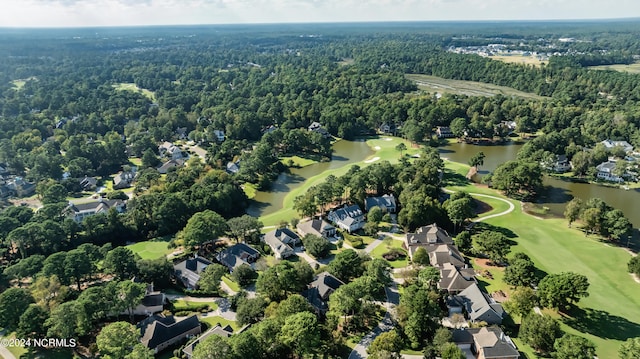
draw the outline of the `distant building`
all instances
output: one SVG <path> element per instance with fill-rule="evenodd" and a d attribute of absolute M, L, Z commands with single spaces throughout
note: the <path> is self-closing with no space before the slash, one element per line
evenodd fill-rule
<path fill-rule="evenodd" d="M 80 204 L 69 203 L 67 207 L 63 210 L 63 214 L 77 222 L 81 222 L 84 218 L 99 214 L 106 214 L 113 207 L 119 214 L 125 212 L 126 208 L 125 202 L 119 199 L 111 200 L 107 200 L 100 198 L 99 200 Z"/>
<path fill-rule="evenodd" d="M 185 158 L 188 156 L 182 151 L 182 149 L 171 142 L 166 141 L 158 147 L 159 152 L 162 157 L 164 157 L 175 160 Z"/>
<path fill-rule="evenodd" d="M 91 191 L 96 189 L 97 185 L 97 179 L 94 177 L 90 177 L 86 176 L 79 181 L 80 185 L 84 191 Z"/>
<path fill-rule="evenodd" d="M 179 168 L 183 166 L 185 162 L 184 159 L 170 159 L 162 164 L 161 166 L 157 168 L 158 173 L 163 174 L 164 174 L 168 173 L 171 168 Z"/>
<path fill-rule="evenodd" d="M 239 164 L 240 166 L 240 162 L 239 160 L 234 162 L 231 161 L 226 164 L 226 168 L 225 169 L 227 173 L 233 174 L 238 173 L 240 169 Z"/>
<path fill-rule="evenodd" d="M 455 137 L 455 134 L 451 131 L 450 127 L 444 126 L 438 126 L 436 130 L 436 134 L 438 138 L 450 138 Z"/>
<path fill-rule="evenodd" d="M 626 141 L 616 141 L 608 140 L 608 139 L 601 142 L 608 150 L 612 149 L 616 147 L 621 147 L 624 151 L 625 153 L 629 153 L 633 152 L 634 148 L 633 146 Z"/>
<path fill-rule="evenodd" d="M 323 137 L 327 138 L 331 138 L 331 134 L 318 122 L 312 122 L 310 126 L 308 128 L 309 131 L 314 132 L 320 133 Z"/>
<path fill-rule="evenodd" d="M 121 172 L 114 177 L 113 182 L 113 189 L 123 189 L 131 187 L 133 182 L 135 179 L 136 173 L 132 171 L 127 171 L 129 172 Z"/>
<path fill-rule="evenodd" d="M 221 130 L 213 130 L 214 135 L 217 142 L 223 142 L 225 139 L 225 132 Z"/>

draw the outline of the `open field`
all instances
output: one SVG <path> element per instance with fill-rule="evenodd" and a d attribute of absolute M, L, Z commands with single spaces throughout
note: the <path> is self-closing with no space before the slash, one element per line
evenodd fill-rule
<path fill-rule="evenodd" d="M 623 64 L 608 65 L 594 66 L 590 66 L 589 69 L 600 70 L 612 70 L 620 72 L 625 72 L 629 73 L 636 74 L 640 73 L 640 63 L 635 63 L 627 65 Z"/>
<path fill-rule="evenodd" d="M 304 184 L 288 193 L 283 202 L 283 209 L 259 218 L 265 226 L 273 225 L 277 225 L 283 220 L 288 222 L 293 218 L 298 216 L 297 212 L 293 210 L 294 199 L 298 196 L 304 193 L 311 187 L 320 184 L 331 174 L 338 177 L 344 174 L 354 165 L 364 167 L 376 162 L 385 160 L 391 163 L 397 163 L 400 158 L 400 152 L 394 149 L 400 142 L 404 142 L 408 149 L 402 153 L 412 155 L 420 152 L 420 149 L 414 147 L 407 141 L 403 139 L 394 137 L 377 137 L 366 140 L 367 144 L 376 152 L 363 161 L 355 163 L 334 169 L 325 171 L 306 180 Z"/>
<path fill-rule="evenodd" d="M 492 96 L 500 94 L 506 96 L 513 96 L 534 99 L 544 99 L 541 96 L 531 93 L 522 92 L 512 88 L 485 83 L 468 81 L 445 79 L 440 77 L 418 74 L 408 74 L 404 76 L 417 83 L 419 89 L 431 92 L 460 94 L 470 96 Z"/>
<path fill-rule="evenodd" d="M 146 89 L 142 89 L 138 87 L 135 83 L 119 83 L 112 86 L 117 90 L 122 91 L 129 91 L 141 94 L 146 97 L 150 100 L 154 102 L 156 101 L 155 94 L 154 92 Z"/>
<path fill-rule="evenodd" d="M 388 245 L 384 242 L 376 247 L 370 254 L 372 258 L 385 259 L 381 256 L 386 253 L 393 248 L 399 249 L 403 251 L 406 256 L 402 259 L 391 261 L 387 261 L 392 268 L 403 268 L 407 266 L 409 258 L 407 253 L 402 247 L 403 242 L 398 240 L 391 239 Z"/>
<path fill-rule="evenodd" d="M 138 255 L 143 259 L 155 259 L 163 257 L 173 252 L 173 249 L 168 248 L 168 240 L 157 239 L 148 241 L 140 242 L 126 246 L 128 248 Z"/>
<path fill-rule="evenodd" d="M 624 249 L 609 245 L 592 236 L 587 237 L 577 229 L 568 227 L 565 219 L 539 219 L 522 212 L 519 201 L 511 201 L 517 206 L 513 212 L 504 216 L 488 219 L 486 223 L 507 229 L 513 240 L 518 244 L 512 247 L 512 252 L 523 252 L 529 255 L 539 269 L 548 273 L 557 273 L 570 271 L 586 275 L 590 281 L 589 297 L 582 299 L 576 309 L 568 316 L 555 315 L 562 323 L 563 330 L 586 337 L 597 345 L 597 353 L 600 358 L 615 358 L 621 342 L 631 337 L 640 336 L 640 284 L 636 283 L 627 272 L 626 264 L 631 257 Z M 490 189 L 468 185 L 452 187 L 450 189 L 489 194 L 499 197 L 504 197 Z M 503 285 L 493 281 L 486 281 L 486 286 L 490 291 L 504 289 Z M 495 280 L 499 279 L 498 270 L 491 270 Z"/>
<path fill-rule="evenodd" d="M 546 64 L 548 61 L 542 61 L 537 58 L 533 56 L 513 55 L 495 55 L 488 58 L 508 63 L 522 64 L 531 65 L 538 67 L 542 64 Z"/>

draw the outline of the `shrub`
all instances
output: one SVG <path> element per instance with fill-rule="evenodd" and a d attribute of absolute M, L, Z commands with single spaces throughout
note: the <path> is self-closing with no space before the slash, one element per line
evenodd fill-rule
<path fill-rule="evenodd" d="M 392 261 L 403 259 L 406 257 L 406 253 L 402 250 L 398 248 L 392 248 L 387 252 L 382 255 L 382 256 L 385 260 Z"/>

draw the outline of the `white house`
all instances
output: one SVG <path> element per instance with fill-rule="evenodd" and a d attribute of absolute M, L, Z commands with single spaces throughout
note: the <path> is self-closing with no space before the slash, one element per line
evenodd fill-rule
<path fill-rule="evenodd" d="M 597 174 L 597 178 L 602 179 L 608 181 L 621 183 L 625 180 L 622 177 L 618 176 L 613 173 L 616 166 L 616 162 L 610 160 L 600 164 L 596 166 Z"/>
<path fill-rule="evenodd" d="M 613 141 L 608 139 L 601 142 L 608 150 L 612 149 L 616 147 L 620 147 L 626 152 L 624 153 L 629 153 L 633 152 L 634 147 L 626 141 Z"/>
<path fill-rule="evenodd" d="M 340 228 L 344 229 L 350 233 L 357 230 L 362 229 L 365 223 L 363 211 L 359 207 L 358 205 L 352 205 L 350 206 L 341 208 L 330 212 L 327 218 Z"/>

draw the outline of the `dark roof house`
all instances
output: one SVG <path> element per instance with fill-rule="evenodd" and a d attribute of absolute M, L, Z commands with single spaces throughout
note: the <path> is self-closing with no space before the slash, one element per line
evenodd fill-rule
<path fill-rule="evenodd" d="M 201 333 L 201 326 L 196 314 L 185 318 L 177 318 L 173 316 L 164 317 L 159 315 L 153 315 L 138 324 L 141 331 L 141 343 L 151 350 L 156 354 L 170 346 L 179 342 L 187 338 Z"/>
<path fill-rule="evenodd" d="M 310 283 L 307 290 L 305 290 L 302 294 L 316 310 L 318 314 L 324 314 L 328 309 L 328 304 L 329 296 L 337 289 L 345 283 L 342 281 L 325 271 L 317 275 L 313 282 Z"/>
<path fill-rule="evenodd" d="M 362 211 L 358 205 L 351 205 L 331 211 L 328 215 L 327 218 L 331 221 L 337 226 L 344 229 L 350 233 L 357 230 L 362 229 L 365 223 L 364 216 Z"/>
<path fill-rule="evenodd" d="M 296 226 L 298 233 L 303 237 L 308 234 L 314 235 L 320 237 L 327 239 L 335 235 L 336 233 L 336 228 L 327 222 L 323 220 L 319 219 L 311 219 L 313 220 L 303 222 L 299 222 Z"/>
<path fill-rule="evenodd" d="M 196 257 L 185 260 L 174 265 L 174 272 L 177 279 L 188 289 L 197 289 L 197 283 L 200 278 L 200 275 L 208 265 L 212 264 L 212 262 L 202 257 Z"/>
<path fill-rule="evenodd" d="M 456 305 L 464 309 L 472 322 L 479 322 L 483 321 L 489 324 L 501 324 L 506 313 L 500 303 L 495 302 L 489 295 L 481 290 L 475 282 L 457 295 L 453 296 L 451 301 L 449 301 L 452 306 Z"/>
<path fill-rule="evenodd" d="M 127 171 L 129 172 L 121 172 L 114 177 L 113 182 L 113 189 L 122 189 L 126 188 L 131 187 L 132 184 L 135 178 L 135 172 L 131 171 Z"/>
<path fill-rule="evenodd" d="M 125 202 L 119 199 L 107 200 L 101 198 L 96 201 L 78 204 L 71 203 L 63 210 L 63 214 L 73 219 L 77 222 L 81 222 L 84 218 L 95 215 L 104 213 L 106 214 L 113 207 L 117 212 L 122 213 L 126 210 L 126 206 Z"/>
<path fill-rule="evenodd" d="M 229 247 L 228 247 L 219 253 L 216 257 L 219 262 L 227 267 L 231 271 L 240 266 L 246 264 L 250 266 L 260 257 L 260 253 L 252 247 L 244 243 L 238 243 L 234 245 Z"/>
<path fill-rule="evenodd" d="M 83 190 L 87 191 L 96 189 L 97 185 L 97 179 L 94 177 L 90 177 L 86 176 L 80 180 L 80 186 L 81 186 Z"/>
<path fill-rule="evenodd" d="M 451 294 L 456 294 L 466 289 L 470 286 L 477 283 L 475 279 L 475 274 L 473 269 L 461 269 L 456 267 L 450 263 L 446 263 L 440 268 L 440 280 L 438 283 L 438 288 L 446 290 Z"/>
<path fill-rule="evenodd" d="M 160 174 L 164 174 L 168 173 L 171 168 L 178 168 L 184 166 L 185 161 L 183 160 L 185 159 L 170 159 L 157 168 L 157 170 Z"/>
<path fill-rule="evenodd" d="M 489 327 L 457 329 L 453 331 L 453 342 L 462 349 L 469 349 L 476 355 L 478 359 L 518 359 L 520 355 L 514 343 L 499 327 L 493 326 Z"/>
<path fill-rule="evenodd" d="M 287 228 L 279 228 L 266 233 L 264 236 L 264 241 L 269 245 L 277 259 L 282 259 L 295 254 L 293 247 L 300 243 L 300 237 L 294 232 Z"/>
<path fill-rule="evenodd" d="M 365 199 L 365 212 L 369 212 L 372 207 L 377 206 L 381 208 L 384 212 L 395 213 L 397 209 L 395 197 L 394 198 L 393 194 L 389 195 L 386 194 L 380 197 L 369 197 Z"/>

